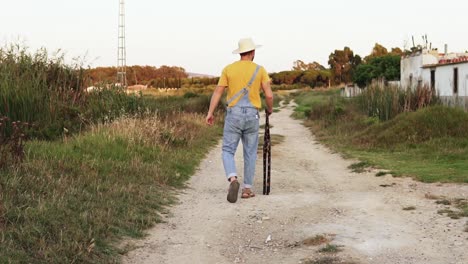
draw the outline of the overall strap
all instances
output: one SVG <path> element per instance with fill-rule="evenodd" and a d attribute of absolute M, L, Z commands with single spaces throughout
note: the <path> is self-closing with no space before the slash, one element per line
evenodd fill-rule
<path fill-rule="evenodd" d="M 257 65 L 256 69 L 254 73 L 246 87 L 245 87 L 235 94 L 232 98 L 227 101 L 226 106 L 228 106 L 235 100 L 240 96 L 245 96 L 248 92 L 251 86 L 255 80 L 260 68 L 260 65 Z"/>

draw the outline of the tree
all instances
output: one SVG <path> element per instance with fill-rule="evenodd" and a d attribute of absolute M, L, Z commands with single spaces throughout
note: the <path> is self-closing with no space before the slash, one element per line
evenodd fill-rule
<path fill-rule="evenodd" d="M 368 63 L 359 65 L 356 70 L 353 76 L 353 80 L 359 87 L 363 87 L 370 84 L 372 80 L 379 78 L 383 78 L 387 81 L 400 80 L 400 67 L 401 55 L 386 54 L 388 55 L 373 58 L 368 61 Z"/>
<path fill-rule="evenodd" d="M 375 44 L 372 50 L 371 54 L 365 57 L 365 61 L 369 62 L 372 58 L 384 56 L 388 54 L 388 50 L 385 47 L 378 43 L 375 43 Z"/>
<path fill-rule="evenodd" d="M 313 70 L 309 70 L 304 72 L 300 79 L 300 83 L 314 87 L 316 86 L 317 78 L 318 78 L 320 74 L 318 71 Z"/>
<path fill-rule="evenodd" d="M 272 83 L 278 85 L 287 84 L 285 85 L 297 84 L 301 84 L 313 87 L 328 85 L 332 73 L 319 63 L 318 62 L 306 63 L 301 60 L 298 60 L 293 63 L 293 71 L 284 71 L 270 74 L 270 78 L 272 79 Z"/>
<path fill-rule="evenodd" d="M 390 54 L 402 56 L 404 52 L 399 48 L 397 46 L 396 48 L 392 48 Z"/>
<path fill-rule="evenodd" d="M 300 71 L 315 70 L 317 71 L 325 69 L 326 68 L 319 63 L 314 61 L 314 62 L 306 64 L 302 60 L 298 60 L 293 63 L 293 67 L 292 70 L 295 71 Z"/>
<path fill-rule="evenodd" d="M 353 80 L 359 87 L 363 88 L 368 85 L 370 84 L 370 83 L 374 77 L 375 66 L 374 66 L 370 64 L 362 64 L 357 67 L 355 74 L 353 76 Z"/>
<path fill-rule="evenodd" d="M 357 55 L 355 56 L 353 51 L 348 47 L 344 47 L 344 50 L 336 50 L 330 54 L 328 62 L 330 66 L 332 75 L 332 79 L 334 83 L 350 82 L 352 79 L 352 73 L 361 62 L 361 57 Z"/>
<path fill-rule="evenodd" d="M 298 60 L 293 63 L 293 67 L 292 70 L 295 71 L 303 71 L 307 70 L 307 66 L 302 60 Z"/>

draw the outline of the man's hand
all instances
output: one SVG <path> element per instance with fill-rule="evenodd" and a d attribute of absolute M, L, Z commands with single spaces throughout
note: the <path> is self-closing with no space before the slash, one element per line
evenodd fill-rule
<path fill-rule="evenodd" d="M 214 92 L 213 93 L 210 103 L 210 105 L 206 119 L 206 123 L 211 126 L 214 124 L 214 114 L 215 110 L 219 103 L 223 94 L 224 90 L 227 87 L 221 86 L 217 86 Z"/>
<path fill-rule="evenodd" d="M 263 82 L 262 84 L 262 88 L 265 95 L 266 109 L 266 113 L 268 116 L 272 114 L 273 110 L 273 92 L 272 92 L 270 83 L 269 81 L 267 82 Z"/>
<path fill-rule="evenodd" d="M 210 125 L 211 127 L 214 123 L 214 115 L 210 113 L 209 112 L 206 118 L 206 124 Z"/>

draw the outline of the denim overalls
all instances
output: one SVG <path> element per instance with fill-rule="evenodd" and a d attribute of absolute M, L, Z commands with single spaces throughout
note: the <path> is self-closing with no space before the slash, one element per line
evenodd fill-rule
<path fill-rule="evenodd" d="M 242 96 L 235 106 L 227 108 L 224 127 L 222 153 L 223 163 L 227 178 L 238 176 L 236 170 L 234 156 L 240 140 L 242 139 L 244 159 L 244 188 L 252 188 L 255 172 L 255 168 L 257 156 L 259 124 L 259 113 L 257 108 L 253 106 L 249 99 L 249 89 L 256 77 L 260 67 L 258 65 L 248 85 L 235 95 L 228 101 L 228 105 L 234 100 L 240 96 Z"/>

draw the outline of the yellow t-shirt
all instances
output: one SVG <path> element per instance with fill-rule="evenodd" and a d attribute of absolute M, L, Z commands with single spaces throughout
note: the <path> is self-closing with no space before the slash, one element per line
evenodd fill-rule
<path fill-rule="evenodd" d="M 218 86 L 228 87 L 227 92 L 227 99 L 229 100 L 237 93 L 243 88 L 247 86 L 254 73 L 256 69 L 257 65 L 251 61 L 237 61 L 227 66 L 223 69 L 222 74 L 218 83 Z M 257 108 L 261 108 L 261 100 L 260 95 L 261 83 L 270 81 L 268 74 L 264 67 L 260 67 L 259 71 L 254 81 L 249 89 L 249 99 L 253 106 Z M 230 104 L 229 107 L 235 106 L 242 96 L 240 96 Z"/>

